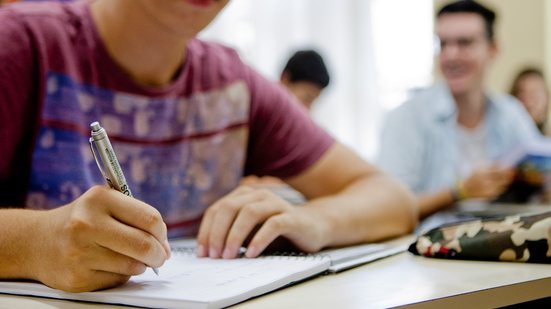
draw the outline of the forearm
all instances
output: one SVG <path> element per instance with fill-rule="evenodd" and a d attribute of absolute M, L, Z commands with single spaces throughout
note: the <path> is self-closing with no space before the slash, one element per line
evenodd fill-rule
<path fill-rule="evenodd" d="M 421 194 L 417 196 L 417 201 L 419 208 L 419 212 L 420 218 L 424 218 L 441 210 L 448 207 L 452 206 L 455 201 L 455 199 L 451 189 L 449 190 L 443 190 L 433 193 L 425 194 Z"/>
<path fill-rule="evenodd" d="M 413 196 L 406 188 L 393 179 L 381 173 L 372 174 L 360 178 L 350 184 L 337 194 L 311 200 L 306 206 L 316 210 L 315 214 L 320 216 L 321 222 L 326 223 L 326 229 L 325 246 L 333 246 L 346 245 L 363 242 L 372 242 L 408 233 L 413 230 L 417 222 L 418 215 Z"/>
<path fill-rule="evenodd" d="M 0 209 L 0 279 L 33 279 L 33 271 L 29 266 L 35 258 L 40 256 L 40 250 L 33 244 L 37 243 L 36 235 L 40 235 L 43 233 L 37 232 L 45 212 L 41 211 L 21 209 Z"/>

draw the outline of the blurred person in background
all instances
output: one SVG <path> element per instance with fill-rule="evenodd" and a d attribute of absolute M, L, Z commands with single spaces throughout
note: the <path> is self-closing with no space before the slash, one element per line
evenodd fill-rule
<path fill-rule="evenodd" d="M 313 50 L 301 50 L 294 53 L 287 62 L 281 74 L 280 81 L 309 111 L 311 109 L 315 101 L 320 95 L 323 90 L 329 85 L 330 77 L 324 61 L 321 55 L 317 52 Z"/>
<path fill-rule="evenodd" d="M 536 125 L 542 134 L 549 136 L 551 133 L 547 125 L 547 121 L 549 106 L 549 90 L 543 72 L 536 68 L 531 67 L 524 69 L 517 74 L 511 86 L 510 94 L 516 97 L 524 106 L 534 121 Z"/>
<path fill-rule="evenodd" d="M 463 0 L 450 3 L 441 8 L 437 14 L 436 29 L 440 44 L 439 65 L 444 81 L 420 93 L 391 113 L 383 130 L 378 164 L 385 170 L 398 177 L 416 193 L 421 219 L 466 199 L 494 200 L 508 188 L 514 177 L 514 169 L 500 166 L 496 159 L 520 143 L 535 139 L 539 134 L 528 114 L 518 101 L 507 95 L 495 95 L 487 89 L 485 81 L 491 66 L 498 53 L 498 48 L 493 29 L 496 13 L 474 1 Z"/>
<path fill-rule="evenodd" d="M 329 85 L 330 79 L 329 73 L 322 56 L 317 52 L 313 50 L 298 50 L 288 60 L 283 69 L 280 76 L 280 81 L 287 89 L 304 107 L 310 111 L 323 90 Z M 286 198 L 294 203 L 303 203 L 303 197 L 288 186 L 281 180 L 277 178 L 268 176 L 258 177 L 253 175 L 247 177 L 242 180 L 242 184 L 253 186 L 261 186 L 266 187 Z"/>

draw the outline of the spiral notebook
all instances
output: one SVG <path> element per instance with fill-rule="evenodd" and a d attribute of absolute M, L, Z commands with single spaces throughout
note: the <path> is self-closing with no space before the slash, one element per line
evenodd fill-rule
<path fill-rule="evenodd" d="M 319 274 L 349 268 L 351 261 L 355 260 L 362 264 L 372 260 L 366 259 L 370 254 L 377 258 L 398 252 L 396 247 L 378 244 L 363 245 L 331 250 L 319 254 L 290 256 L 291 255 L 265 256 L 253 259 L 241 258 L 229 260 L 197 258 L 194 252 L 194 240 L 180 240 L 171 243 L 174 255 L 159 269 L 160 273 L 157 277 L 150 268 L 144 274 L 130 278 L 129 282 L 119 287 L 101 291 L 81 293 L 69 293 L 49 288 L 38 283 L 15 281 L 0 281 L 0 293 L 35 296 L 52 298 L 157 308 L 219 308 L 229 306 L 266 293 Z M 340 264 L 345 268 L 331 268 Z M 382 256 L 381 252 L 391 252 Z M 398 249 L 403 251 L 406 247 Z"/>

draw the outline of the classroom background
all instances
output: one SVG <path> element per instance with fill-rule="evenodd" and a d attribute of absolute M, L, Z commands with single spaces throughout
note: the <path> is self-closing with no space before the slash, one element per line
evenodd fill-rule
<path fill-rule="evenodd" d="M 364 158 L 373 159 L 377 152 L 379 133 L 387 112 L 407 100 L 416 90 L 428 86 L 440 77 L 434 62 L 438 49 L 438 43 L 434 33 L 434 12 L 449 0 L 232 0 L 223 12 L 200 36 L 209 40 L 218 41 L 235 48 L 246 62 L 271 79 L 277 80 L 286 60 L 297 49 L 314 48 L 323 55 L 331 73 L 331 83 L 318 100 L 311 113 L 318 123 L 341 141 L 361 154 Z M 516 0 L 480 0 L 479 2 L 495 10 L 498 15 L 496 26 L 496 36 L 500 46 L 500 54 L 492 69 L 488 84 L 493 91 L 508 93 L 516 73 L 528 66 L 541 69 L 545 76 L 551 76 L 551 1 L 545 0 L 520 1 Z"/>
<path fill-rule="evenodd" d="M 315 48 L 325 57 L 331 74 L 331 84 L 322 94 L 312 112 L 316 121 L 344 143 L 356 150 L 366 158 L 372 159 L 377 151 L 379 131 L 387 112 L 405 101 L 415 90 L 429 85 L 438 78 L 438 70 L 434 63 L 434 57 L 437 52 L 437 41 L 434 35 L 434 12 L 448 1 L 442 0 L 273 0 L 232 0 L 226 9 L 201 36 L 205 38 L 223 42 L 237 49 L 245 61 L 273 80 L 278 80 L 282 65 L 293 50 L 304 48 Z M 497 12 L 496 34 L 500 47 L 500 54 L 492 69 L 488 83 L 491 89 L 504 93 L 508 92 L 515 74 L 526 66 L 540 67 L 546 76 L 551 76 L 551 1 L 545 0 L 520 1 L 516 0 L 480 0 L 482 4 L 487 5 Z"/>

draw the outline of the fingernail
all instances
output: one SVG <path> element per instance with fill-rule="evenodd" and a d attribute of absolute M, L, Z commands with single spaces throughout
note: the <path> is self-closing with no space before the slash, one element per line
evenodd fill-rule
<path fill-rule="evenodd" d="M 225 248 L 225 249 L 222 256 L 223 259 L 230 259 L 234 257 L 233 252 L 234 251 L 229 248 Z"/>
<path fill-rule="evenodd" d="M 197 248 L 197 256 L 200 257 L 205 257 L 206 255 L 206 251 L 205 247 L 201 244 L 199 244 Z"/>
<path fill-rule="evenodd" d="M 218 250 L 214 249 L 216 248 L 210 247 L 209 252 L 209 257 L 214 258 L 218 258 L 219 256 Z"/>
<path fill-rule="evenodd" d="M 257 253 L 257 249 L 255 247 L 249 246 L 246 251 L 245 254 L 246 257 L 248 258 L 252 258 L 256 257 Z"/>

